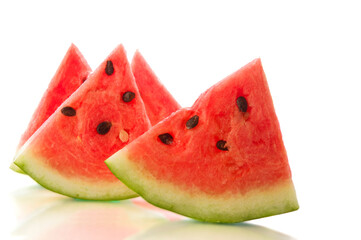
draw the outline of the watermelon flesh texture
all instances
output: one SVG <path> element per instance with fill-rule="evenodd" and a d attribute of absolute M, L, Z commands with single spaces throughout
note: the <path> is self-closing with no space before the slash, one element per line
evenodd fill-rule
<path fill-rule="evenodd" d="M 256 59 L 203 93 L 191 108 L 185 108 L 176 112 L 130 144 L 105 161 L 108 167 L 120 180 L 152 204 L 199 220 L 211 222 L 238 222 L 287 212 L 299 209 L 292 180 L 286 152 L 266 79 L 260 59 Z M 190 119 L 194 120 L 194 116 L 198 116 L 198 123 L 189 124 Z M 237 103 L 239 97 L 246 99 L 247 104 Z"/>
<path fill-rule="evenodd" d="M 144 58 L 139 51 L 136 51 L 133 57 L 131 65 L 133 74 L 135 78 L 141 96 L 144 102 L 147 113 L 148 116 L 152 125 L 156 124 L 177 110 L 181 107 L 165 87 L 159 80 Z"/>
<path fill-rule="evenodd" d="M 55 111 L 79 86 L 86 80 L 91 71 L 91 69 L 84 57 L 75 45 L 71 44 L 64 57 L 54 76 L 50 82 L 48 87 L 41 99 L 41 100 L 33 114 L 27 128 L 21 137 L 17 150 L 19 150 L 24 144 L 35 132 Z M 17 172 L 22 173 L 24 172 L 12 163 L 10 168 Z"/>
<path fill-rule="evenodd" d="M 72 44 L 52 80 L 39 105 L 35 111 L 27 129 L 21 139 L 18 148 L 19 149 L 28 139 L 60 105 L 63 101 L 71 95 L 85 80 L 92 70 L 76 46 Z M 133 74 L 135 78 L 137 86 L 144 103 L 148 117 L 152 125 L 154 125 L 181 107 L 160 81 L 154 72 L 138 50 L 133 57 L 131 66 Z M 12 162 L 10 168 L 19 173 L 25 173 Z"/>
<path fill-rule="evenodd" d="M 113 200 L 130 198 L 138 196 L 123 184 L 112 174 L 104 163 L 104 160 L 149 129 L 150 123 L 145 111 L 145 108 L 129 66 L 123 46 L 119 45 L 76 92 L 72 94 L 38 130 L 20 150 L 15 160 L 15 164 L 41 185 L 48 189 L 61 194 L 76 198 L 95 200 Z"/>

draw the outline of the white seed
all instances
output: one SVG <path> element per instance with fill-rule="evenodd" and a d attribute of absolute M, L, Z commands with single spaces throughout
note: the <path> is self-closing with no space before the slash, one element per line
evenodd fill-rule
<path fill-rule="evenodd" d="M 119 139 L 123 142 L 127 142 L 129 139 L 129 134 L 124 130 L 120 130 L 119 135 Z"/>

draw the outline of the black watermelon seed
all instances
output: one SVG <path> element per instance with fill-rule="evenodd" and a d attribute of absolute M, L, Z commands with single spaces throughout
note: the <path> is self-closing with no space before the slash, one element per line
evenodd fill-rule
<path fill-rule="evenodd" d="M 106 64 L 106 66 L 105 71 L 107 75 L 112 75 L 114 73 L 114 69 L 112 61 L 108 60 Z"/>
<path fill-rule="evenodd" d="M 238 107 L 241 112 L 246 112 L 248 108 L 248 104 L 246 99 L 242 96 L 240 97 L 238 97 L 236 101 Z"/>
<path fill-rule="evenodd" d="M 224 146 L 226 145 L 226 141 L 222 140 L 219 140 L 216 145 L 217 148 L 223 151 L 228 151 L 228 147 Z"/>
<path fill-rule="evenodd" d="M 189 119 L 186 123 L 186 127 L 187 129 L 191 129 L 197 126 L 199 120 L 199 116 L 197 115 L 195 115 Z"/>
<path fill-rule="evenodd" d="M 108 121 L 104 121 L 106 122 L 102 122 L 99 124 L 98 125 L 96 129 L 99 134 L 104 135 L 108 133 L 112 125 L 112 123 Z"/>
<path fill-rule="evenodd" d="M 66 116 L 73 117 L 71 116 L 76 116 L 76 110 L 74 108 L 67 106 L 68 107 L 64 107 L 61 109 L 61 113 Z"/>
<path fill-rule="evenodd" d="M 167 144 L 165 145 L 169 145 L 173 143 L 173 138 L 169 133 L 165 133 L 158 136 L 158 137 L 162 143 Z"/>
<path fill-rule="evenodd" d="M 122 97 L 122 98 L 124 102 L 128 102 L 132 101 L 135 97 L 135 93 L 130 91 L 128 91 L 124 93 Z"/>

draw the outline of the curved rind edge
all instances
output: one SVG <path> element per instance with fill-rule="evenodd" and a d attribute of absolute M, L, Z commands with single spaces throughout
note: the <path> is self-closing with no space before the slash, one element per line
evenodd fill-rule
<path fill-rule="evenodd" d="M 253 190 L 245 195 L 237 194 L 223 194 L 219 196 L 211 196 L 195 191 L 191 193 L 186 192 L 169 183 L 157 181 L 151 173 L 141 168 L 140 164 L 135 164 L 136 160 L 130 160 L 127 153 L 127 149 L 125 148 L 115 154 L 105 161 L 108 167 L 117 178 L 147 201 L 155 206 L 175 212 L 201 221 L 212 222 L 233 223 L 280 214 L 297 210 L 299 208 L 292 180 L 289 179 L 269 188 Z"/>
<path fill-rule="evenodd" d="M 15 172 L 22 174 L 26 174 L 25 175 L 27 174 L 22 170 L 15 164 L 14 163 L 13 161 L 12 163 L 11 163 L 9 168 Z"/>
<path fill-rule="evenodd" d="M 108 201 L 115 200 L 122 200 L 137 197 L 139 196 L 120 182 L 108 183 L 110 182 L 88 182 L 73 178 L 74 179 L 68 179 L 60 175 L 54 170 L 43 165 L 39 159 L 35 157 L 28 151 L 22 151 L 16 158 L 14 162 L 15 165 L 27 174 L 40 185 L 49 190 L 63 195 L 78 199 L 91 200 L 104 200 Z"/>

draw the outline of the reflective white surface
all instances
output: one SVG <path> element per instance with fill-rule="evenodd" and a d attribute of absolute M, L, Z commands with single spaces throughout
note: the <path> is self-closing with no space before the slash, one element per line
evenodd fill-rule
<path fill-rule="evenodd" d="M 167 220 L 159 214 L 153 213 L 135 205 L 129 201 L 115 202 L 97 202 L 76 200 L 62 197 L 51 198 L 42 193 L 43 189 L 30 189 L 36 194 L 44 195 L 35 201 L 35 198 L 33 203 L 43 202 L 42 206 L 34 207 L 31 213 L 26 216 L 16 228 L 13 233 L 14 236 L 25 236 L 31 239 L 48 239 L 51 235 L 51 239 L 114 239 L 112 238 L 122 239 L 136 234 L 161 223 Z M 19 207 L 27 206 L 31 207 L 29 202 L 24 204 L 24 199 L 18 198 Z"/>
<path fill-rule="evenodd" d="M 104 202 L 75 200 L 55 194 L 37 185 L 33 185 L 19 189 L 11 194 L 17 214 L 17 223 L 11 234 L 11 238 L 26 239 L 37 239 L 41 240 L 52 239 L 168 239 L 237 239 L 259 240 L 264 239 L 274 240 L 278 239 L 289 240 L 294 239 L 287 235 L 262 226 L 248 223 L 232 224 L 216 224 L 204 223 L 189 219 L 170 212 L 153 207 L 140 198 L 122 201 Z"/>
<path fill-rule="evenodd" d="M 20 0 L 16 1 L 0 1 L 0 182 L 1 186 L 0 209 L 0 239 L 168 239 L 306 239 L 360 239 L 361 131 L 361 34 L 360 30 L 361 16 L 358 1 L 236 1 L 183 0 L 178 2 L 157 0 L 147 1 L 71 1 Z M 76 44 L 94 70 L 118 43 L 124 44 L 130 59 L 135 49 L 139 49 L 161 80 L 183 107 L 191 106 L 198 96 L 209 87 L 256 57 L 261 57 L 279 120 L 292 171 L 300 208 L 296 212 L 250 221 L 246 223 L 230 225 L 200 223 L 150 206 L 138 199 L 121 202 L 102 202 L 76 201 L 42 189 L 28 177 L 14 173 L 8 167 L 14 155 L 17 143 L 43 93 L 71 42 Z"/>

